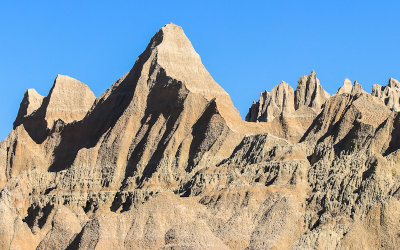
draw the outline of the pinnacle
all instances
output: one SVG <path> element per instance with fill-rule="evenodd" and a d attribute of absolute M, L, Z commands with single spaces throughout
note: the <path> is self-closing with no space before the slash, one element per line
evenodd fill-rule
<path fill-rule="evenodd" d="M 57 75 L 54 81 L 54 83 L 55 85 L 63 82 L 67 82 L 71 84 L 75 82 L 80 82 L 74 78 L 71 77 L 66 75 L 58 74 Z"/>
<path fill-rule="evenodd" d="M 62 80 L 71 79 L 75 79 L 67 75 L 57 74 L 56 78 L 55 79 L 56 82 Z"/>
<path fill-rule="evenodd" d="M 180 47 L 185 47 L 188 49 L 193 49 L 191 44 L 189 40 L 186 36 L 182 28 L 182 27 L 172 23 L 171 23 L 164 25 L 152 38 L 150 42 L 152 48 L 158 47 L 163 44 L 167 43 L 170 47 L 174 45 Z M 175 44 L 178 43 L 180 44 Z"/>
<path fill-rule="evenodd" d="M 93 97 L 94 95 L 88 86 L 85 84 L 76 79 L 66 75 L 57 74 L 52 87 L 47 97 L 50 98 L 53 94 L 57 94 L 57 93 L 66 91 L 70 92 L 74 90 L 74 89 L 90 93 Z"/>
<path fill-rule="evenodd" d="M 346 78 L 345 79 L 343 83 L 342 87 L 340 87 L 336 93 L 337 94 L 341 94 L 345 93 L 350 94 L 352 91 L 353 85 L 350 79 Z"/>
<path fill-rule="evenodd" d="M 182 30 L 182 27 L 171 22 L 168 24 L 164 25 L 162 29 L 178 29 Z"/>
<path fill-rule="evenodd" d="M 231 103 L 229 95 L 213 79 L 202 63 L 201 59 L 181 27 L 175 24 L 171 23 L 161 28 L 152 38 L 147 48 L 151 56 L 155 59 L 154 62 L 164 70 L 168 76 L 182 82 L 189 91 L 196 93 L 201 93 L 206 99 L 210 100 L 215 97 L 219 97 L 223 99 L 227 102 Z"/>
<path fill-rule="evenodd" d="M 21 102 L 17 117 L 15 121 L 14 122 L 14 128 L 21 124 L 23 120 L 25 117 L 30 115 L 39 108 L 42 103 L 44 98 L 42 95 L 38 94 L 36 90 L 34 89 L 27 89 L 24 94 L 23 100 Z"/>
<path fill-rule="evenodd" d="M 354 81 L 351 93 L 351 95 L 353 95 L 365 93 L 366 92 L 362 89 L 362 85 L 357 82 L 358 81 Z"/>
<path fill-rule="evenodd" d="M 41 96 L 35 89 L 31 88 L 29 90 L 28 88 L 25 92 L 25 95 L 30 96 L 34 95 L 37 96 Z"/>
<path fill-rule="evenodd" d="M 400 84 L 396 79 L 392 78 L 390 78 L 388 84 L 389 87 L 396 88 L 400 88 Z"/>
<path fill-rule="evenodd" d="M 287 85 L 289 83 L 286 83 L 286 82 L 282 80 L 277 86 L 282 85 Z"/>

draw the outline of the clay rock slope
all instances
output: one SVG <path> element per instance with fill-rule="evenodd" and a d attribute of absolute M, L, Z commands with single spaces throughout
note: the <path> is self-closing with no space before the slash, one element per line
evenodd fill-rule
<path fill-rule="evenodd" d="M 131 69 L 97 99 L 88 86 L 68 76 L 58 75 L 46 97 L 31 89 L 25 92 L 12 131 L 0 145 L 0 249 L 397 249 L 400 243 L 400 116 L 397 111 L 399 83 L 392 78 L 385 88 L 375 85 L 371 95 L 364 91 L 359 83 L 347 79 L 332 97 L 323 89 L 314 71 L 300 78 L 296 91 L 284 81 L 270 91 L 261 93 L 259 101 L 253 103 L 244 122 L 223 88 L 216 83 L 203 65 L 201 59 L 181 27 L 171 23 L 164 26 L 154 35 Z"/>

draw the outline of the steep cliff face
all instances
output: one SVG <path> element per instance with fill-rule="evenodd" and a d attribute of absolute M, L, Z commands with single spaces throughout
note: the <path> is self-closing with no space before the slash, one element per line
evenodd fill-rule
<path fill-rule="evenodd" d="M 332 98 L 322 88 L 314 72 L 301 78 L 295 91 L 284 81 L 269 92 L 262 93 L 259 101 L 251 106 L 246 121 L 242 121 L 229 96 L 210 76 L 181 27 L 169 23 L 158 31 L 130 70 L 97 99 L 86 85 L 70 77 L 58 75 L 48 95 L 44 98 L 31 89 L 25 93 L 12 131 L 0 145 L 0 248 L 25 249 L 156 249 L 160 248 L 217 249 L 280 249 L 395 248 L 399 245 L 400 177 L 400 116 L 384 98 L 380 92 L 366 93 L 356 81 L 353 85 L 348 79 Z M 386 88 L 398 88 L 394 80 Z"/>

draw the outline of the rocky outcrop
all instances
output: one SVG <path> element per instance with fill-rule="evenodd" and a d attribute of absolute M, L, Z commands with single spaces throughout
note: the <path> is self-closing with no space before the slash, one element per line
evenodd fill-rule
<path fill-rule="evenodd" d="M 301 144 L 307 147 L 310 153 L 309 160 L 311 165 L 308 175 L 309 182 L 313 191 L 309 197 L 309 205 L 310 211 L 315 210 L 314 215 L 310 214 L 310 225 L 314 232 L 302 236 L 296 245 L 299 248 L 307 247 L 310 243 L 315 241 L 324 242 L 326 248 L 350 248 L 361 249 L 368 246 L 353 242 L 351 247 L 349 241 L 356 241 L 361 237 L 372 237 L 368 247 L 390 249 L 399 241 L 392 236 L 385 237 L 380 233 L 387 230 L 385 225 L 373 233 L 373 228 L 377 228 L 379 223 L 389 226 L 390 230 L 397 230 L 399 224 L 395 223 L 384 224 L 388 214 L 393 214 L 397 207 L 397 199 L 392 196 L 398 189 L 397 157 L 393 150 L 398 146 L 390 147 L 390 143 L 396 136 L 396 115 L 392 112 L 377 98 L 364 92 L 359 84 L 355 83 L 350 93 L 337 94 L 331 97 L 320 114 L 304 136 Z M 330 235 L 330 246 L 324 237 Z M 386 207 L 385 211 L 380 209 Z"/>
<path fill-rule="evenodd" d="M 391 109 L 395 111 L 400 111 L 400 84 L 396 79 L 390 78 L 387 86 L 383 86 L 376 84 L 373 85 L 371 94 L 381 99 L 385 104 L 387 106 Z"/>
<path fill-rule="evenodd" d="M 65 123 L 68 123 L 81 120 L 86 114 L 92 106 L 95 99 L 96 98 L 88 86 L 68 76 L 58 75 L 55 80 L 52 88 L 46 97 L 39 95 L 35 90 L 31 89 L 27 90 L 21 103 L 17 117 L 14 123 L 14 128 L 29 120 L 44 120 L 47 124 L 47 128 L 52 129 L 54 122 L 60 119 Z"/>
<path fill-rule="evenodd" d="M 14 123 L 14 127 L 15 127 L 22 123 L 25 118 L 29 116 L 41 106 L 43 101 L 44 97 L 37 93 L 36 90 L 32 89 L 27 89 L 29 90 L 26 90 L 18 112 L 17 117 Z"/>
<path fill-rule="evenodd" d="M 69 123 L 83 119 L 93 104 L 95 99 L 95 96 L 88 86 L 68 76 L 58 75 L 54 81 L 54 83 L 48 95 L 44 98 L 38 94 L 33 90 L 27 90 L 26 92 L 16 119 L 14 123 L 14 130 L 18 130 L 19 125 L 23 125 L 24 129 L 35 143 L 42 144 L 51 133 L 51 130 L 58 128 L 54 124 Z"/>
<path fill-rule="evenodd" d="M 347 78 L 346 78 L 343 83 L 342 88 L 341 86 L 335 94 L 337 95 L 346 94 L 347 94 L 355 96 L 355 95 L 363 93 L 365 94 L 367 93 L 363 90 L 361 85 L 356 81 L 352 84 L 350 80 Z"/>
<path fill-rule="evenodd" d="M 84 117 L 91 107 L 96 97 L 95 96 L 88 86 L 71 77 L 62 75 L 58 75 L 50 92 L 44 101 L 43 108 L 45 112 L 45 116 L 44 118 L 47 122 L 48 127 L 51 128 L 54 122 L 59 119 L 66 123 L 69 123 L 73 121 L 78 121 L 84 118 Z"/>
<path fill-rule="evenodd" d="M 328 100 L 330 95 L 322 88 L 314 71 L 312 71 L 310 75 L 303 75 L 298 82 L 298 85 L 295 92 L 286 82 L 283 81 L 271 90 L 271 92 L 266 91 L 260 94 L 260 98 L 258 102 L 253 102 L 245 119 L 250 122 L 270 122 L 281 116 L 291 116 L 296 110 L 304 110 L 304 107 L 311 108 L 317 115 L 324 103 Z"/>
<path fill-rule="evenodd" d="M 315 71 L 312 71 L 310 75 L 305 75 L 300 78 L 296 90 L 294 99 L 295 109 L 299 109 L 303 105 L 311 108 L 315 111 L 318 112 L 328 99 L 329 99 L 330 95 L 324 90 L 320 84 L 319 80 L 316 76 Z"/>
<path fill-rule="evenodd" d="M 210 76 L 181 27 L 169 23 L 155 34 L 130 71 L 113 84 L 108 90 L 96 99 L 87 86 L 69 77 L 58 75 L 48 96 L 43 98 L 32 90 L 26 92 L 11 133 L 0 145 L 0 248 L 9 249 L 273 249 L 325 249 L 374 248 L 395 249 L 400 243 L 400 190 L 400 116 L 383 103 L 380 98 L 366 93 L 359 83 L 347 80 L 332 98 L 323 90 L 314 72 L 301 78 L 296 91 L 283 81 L 270 92 L 264 92 L 245 120 L 261 122 L 242 121 L 229 96 Z M 389 87 L 396 88 L 394 81 Z"/>
<path fill-rule="evenodd" d="M 250 122 L 268 122 L 265 126 L 270 126 L 269 132 L 293 142 L 298 142 L 319 112 L 330 95 L 322 88 L 316 76 L 314 71 L 308 76 L 302 76 L 299 81 L 295 92 L 289 85 L 283 81 L 269 92 L 266 91 L 261 93 L 259 102 L 253 102 L 245 119 Z"/>
<path fill-rule="evenodd" d="M 342 87 L 340 87 L 336 93 L 337 94 L 351 94 L 353 87 L 352 82 L 347 78 L 346 78 L 343 83 Z"/>
<path fill-rule="evenodd" d="M 294 112 L 294 91 L 287 82 L 282 81 L 282 82 L 272 89 L 271 92 L 266 91 L 260 94 L 260 98 L 258 102 L 254 102 L 249 110 L 249 112 L 246 117 L 246 121 L 256 122 L 257 121 L 264 121 L 268 122 L 280 117 L 282 113 L 283 114 L 288 114 Z"/>

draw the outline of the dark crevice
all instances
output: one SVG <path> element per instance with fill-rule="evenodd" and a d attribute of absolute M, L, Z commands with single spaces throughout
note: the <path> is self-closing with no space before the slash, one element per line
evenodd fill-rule
<path fill-rule="evenodd" d="M 28 226 L 32 229 L 36 226 L 40 228 L 41 229 L 45 224 L 46 223 L 49 216 L 54 207 L 54 205 L 48 204 L 42 208 L 37 205 L 32 205 L 28 208 L 27 215 L 23 220 Z"/>

